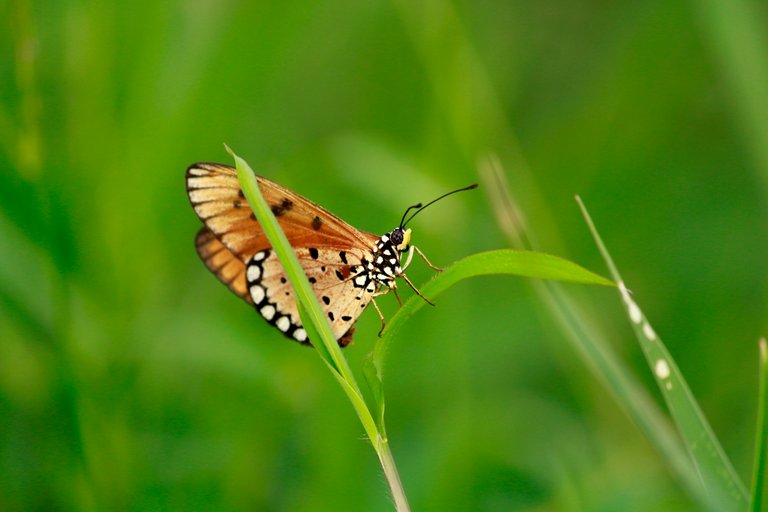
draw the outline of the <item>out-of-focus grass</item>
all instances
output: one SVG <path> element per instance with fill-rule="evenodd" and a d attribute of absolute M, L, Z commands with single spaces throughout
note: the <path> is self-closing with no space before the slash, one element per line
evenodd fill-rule
<path fill-rule="evenodd" d="M 655 378 L 686 449 L 699 475 L 701 490 L 695 494 L 707 496 L 708 509 L 715 511 L 731 510 L 736 511 L 743 510 L 748 504 L 746 488 L 734 469 L 690 389 L 676 362 L 663 342 L 658 336 L 629 291 L 581 199 L 577 195 L 577 201 L 599 250 L 613 279 L 617 282 L 618 290 L 629 320 L 645 356 L 647 363 Z M 631 396 L 622 396 L 622 400 L 631 400 Z"/>
<path fill-rule="evenodd" d="M 3 6 L 0 69 L 0 431 L 0 509 L 390 510 L 370 450 L 359 437 L 356 419 L 311 352 L 286 342 L 216 282 L 197 260 L 191 243 L 198 224 L 184 196 L 183 169 L 194 160 L 226 160 L 222 140 L 242 149 L 255 169 L 311 198 L 360 228 L 381 233 L 394 227 L 406 206 L 473 180 L 480 152 L 497 151 L 539 248 L 596 269 L 600 262 L 571 197 L 582 194 L 654 325 L 665 340 L 740 476 L 747 481 L 752 463 L 755 407 L 754 340 L 765 334 L 767 228 L 766 195 L 761 193 L 760 112 L 768 91 L 752 69 L 762 69 L 757 41 L 766 39 L 765 13 L 755 6 L 746 35 L 738 16 L 714 16 L 710 4 L 654 2 L 610 6 L 505 2 L 291 2 L 161 4 L 142 0 L 129 4 L 13 1 Z M 461 284 L 403 330 L 419 344 L 396 344 L 387 373 L 388 428 L 414 510 L 686 510 L 693 506 L 648 444 L 603 391 L 516 279 L 483 278 Z M 480 194 L 416 219 L 413 238 L 437 266 L 468 254 L 507 246 Z M 640 376 L 644 363 L 611 293 L 591 288 L 571 295 Z M 378 332 L 378 317 L 366 312 L 347 358 L 358 368 Z M 413 282 L 425 282 L 431 273 L 414 268 Z M 753 52 L 734 51 L 740 33 Z M 395 300 L 382 304 L 389 318 L 396 312 Z M 450 332 L 451 346 L 436 346 Z"/>

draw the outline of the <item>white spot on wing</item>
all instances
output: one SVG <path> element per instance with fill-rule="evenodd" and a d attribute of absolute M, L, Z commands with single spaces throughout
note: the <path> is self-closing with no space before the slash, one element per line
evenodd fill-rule
<path fill-rule="evenodd" d="M 361 275 L 355 278 L 355 283 L 360 286 L 364 286 L 366 282 L 366 277 L 365 275 Z"/>
<path fill-rule="evenodd" d="M 205 186 L 206 182 L 203 180 L 198 179 L 194 178 L 190 178 L 187 182 L 189 188 L 194 189 L 200 188 Z"/>
<path fill-rule="evenodd" d="M 266 255 L 266 253 L 264 252 L 259 252 L 254 256 L 254 260 L 256 261 L 260 261 L 264 259 Z"/>
<path fill-rule="evenodd" d="M 258 265 L 250 265 L 247 269 L 247 280 L 250 282 L 257 281 L 261 276 L 261 269 Z"/>
<path fill-rule="evenodd" d="M 263 287 L 259 285 L 254 285 L 250 287 L 250 291 L 251 297 L 254 303 L 258 305 L 264 299 L 265 295 L 265 291 Z"/>
<path fill-rule="evenodd" d="M 286 316 L 281 316 L 277 321 L 275 325 L 283 332 L 287 332 L 290 326 L 290 321 L 288 317 Z"/>
<path fill-rule="evenodd" d="M 307 333 L 306 332 L 303 328 L 298 328 L 293 334 L 294 337 L 297 341 L 302 342 L 306 341 L 307 337 Z"/>
<path fill-rule="evenodd" d="M 274 316 L 276 311 L 274 307 L 274 306 L 268 304 L 262 308 L 261 308 L 260 312 L 261 314 L 266 320 L 271 321 Z"/>

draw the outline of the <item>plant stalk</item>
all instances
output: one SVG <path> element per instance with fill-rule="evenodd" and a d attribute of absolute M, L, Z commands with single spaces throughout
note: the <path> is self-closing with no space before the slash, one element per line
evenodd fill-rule
<path fill-rule="evenodd" d="M 389 445 L 388 441 L 386 437 L 380 436 L 373 445 L 377 447 L 377 452 L 389 486 L 391 494 L 394 500 L 397 512 L 410 512 L 410 508 Z"/>

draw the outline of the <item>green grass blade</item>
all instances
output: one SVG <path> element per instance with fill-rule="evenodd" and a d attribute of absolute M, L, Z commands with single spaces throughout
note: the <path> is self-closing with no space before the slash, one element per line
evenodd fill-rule
<path fill-rule="evenodd" d="M 616 267 L 581 200 L 576 198 L 596 243 L 608 267 L 612 277 L 618 284 L 618 288 L 633 329 L 689 453 L 697 469 L 703 484 L 714 504 L 721 510 L 744 510 L 747 504 L 747 492 L 701 410 L 677 365 L 661 340 L 655 332 L 637 304 L 630 296 Z"/>
<path fill-rule="evenodd" d="M 426 297 L 432 299 L 459 281 L 476 276 L 506 274 L 532 278 L 608 286 L 613 286 L 612 282 L 576 264 L 562 258 L 538 252 L 506 249 L 474 254 L 455 263 L 437 275 L 419 290 Z M 382 337 L 377 342 L 374 348 L 372 361 L 376 367 L 378 379 L 382 377 L 385 356 L 391 341 L 403 326 L 426 302 L 421 298 L 415 295 L 410 297 L 388 323 Z"/>
<path fill-rule="evenodd" d="M 699 478 L 698 474 L 673 425 L 654 400 L 618 355 L 604 333 L 593 320 L 596 312 L 588 310 L 588 305 L 572 299 L 557 282 L 531 280 L 530 284 L 565 337 L 581 355 L 587 366 L 633 422 L 665 460 L 673 474 L 689 495 L 704 509 L 719 512 L 710 499 Z M 535 236 L 531 233 L 513 196 L 500 162 L 493 154 L 481 161 L 480 173 L 486 185 L 483 189 L 488 192 L 499 226 L 513 247 L 528 249 L 535 248 Z"/>
<path fill-rule="evenodd" d="M 305 323 L 310 323 L 315 327 L 317 337 L 311 340 L 316 349 L 321 342 L 324 346 L 317 352 L 329 355 L 332 367 L 341 373 L 347 373 L 353 383 L 354 378 L 338 345 L 318 301 L 292 248 L 265 199 L 259 191 L 256 177 L 249 165 L 241 158 L 228 149 L 235 160 L 238 178 L 242 189 L 255 215 L 277 255 L 296 294 L 298 300 L 304 307 L 310 321 Z"/>
<path fill-rule="evenodd" d="M 237 172 L 241 187 L 266 235 L 277 255 L 296 294 L 303 326 L 312 331 L 313 345 L 337 376 L 343 377 L 354 390 L 358 396 L 362 396 L 353 374 L 335 338 L 314 292 L 290 244 L 266 201 L 260 193 L 255 175 L 249 165 L 241 158 L 230 151 L 236 163 Z"/>
<path fill-rule="evenodd" d="M 398 511 L 407 512 L 409 508 L 386 438 L 378 429 L 378 424 L 374 419 L 344 355 L 335 338 L 315 294 L 293 249 L 279 225 L 269 206 L 259 191 L 257 180 L 250 166 L 241 158 L 227 148 L 235 160 L 237 173 L 241 188 L 262 228 L 276 253 L 297 298 L 297 306 L 303 325 L 316 350 L 348 397 L 360 420 L 362 425 L 380 460 Z M 383 396 L 379 396 L 381 403 L 379 410 L 383 411 Z"/>
<path fill-rule="evenodd" d="M 765 418 L 768 411 L 768 343 L 764 337 L 759 344 L 759 382 L 758 405 L 754 467 L 751 494 L 751 512 L 761 512 L 763 508 L 764 489 L 766 474 L 766 460 L 768 456 L 768 423 Z"/>
<path fill-rule="evenodd" d="M 321 357 L 328 367 L 334 377 L 347 395 L 368 437 L 373 444 L 380 434 L 377 428 L 377 424 L 367 405 L 360 391 L 355 384 L 349 382 L 335 367 L 332 360 L 321 355 Z M 309 321 L 311 317 L 306 308 L 300 301 L 297 305 L 304 326 L 310 339 L 320 339 L 321 335 L 313 322 Z"/>
<path fill-rule="evenodd" d="M 366 357 L 363 364 L 363 370 L 366 381 L 374 401 L 375 409 L 374 418 L 381 433 L 386 435 L 386 431 L 384 418 L 385 412 L 385 400 L 382 377 L 375 359 L 375 351 L 371 351 Z"/>

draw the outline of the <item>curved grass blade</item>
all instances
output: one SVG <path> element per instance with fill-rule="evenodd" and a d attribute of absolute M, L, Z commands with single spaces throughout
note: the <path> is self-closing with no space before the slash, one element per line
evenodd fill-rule
<path fill-rule="evenodd" d="M 710 501 L 709 496 L 702 485 L 697 472 L 671 421 L 618 355 L 602 330 L 592 320 L 595 313 L 587 309 L 586 304 L 577 301 L 566 294 L 559 283 L 533 280 L 530 284 L 566 338 L 581 355 L 587 366 L 603 384 L 606 390 L 613 395 L 617 403 L 646 437 L 668 464 L 671 472 L 692 499 L 703 509 L 720 512 Z M 493 154 L 481 160 L 480 173 L 486 184 L 484 188 L 489 194 L 499 226 L 513 247 L 529 249 L 535 248 L 535 237 L 528 227 L 511 191 L 499 159 Z"/>
<path fill-rule="evenodd" d="M 409 512 L 409 506 L 385 435 L 380 432 L 346 359 L 341 350 L 323 313 L 316 296 L 291 246 L 268 205 L 259 191 L 255 175 L 249 165 L 227 147 L 228 152 L 235 158 L 237 173 L 241 188 L 255 215 L 277 255 L 297 298 L 297 304 L 302 323 L 318 353 L 349 398 L 378 456 L 383 469 L 398 512 Z"/>
<path fill-rule="evenodd" d="M 751 502 L 750 512 L 761 512 L 763 508 L 764 488 L 766 476 L 766 460 L 768 456 L 768 421 L 765 420 L 768 413 L 768 343 L 764 337 L 759 344 L 759 382 L 758 405 L 754 467 L 752 483 Z"/>
<path fill-rule="evenodd" d="M 565 281 L 576 283 L 609 286 L 614 285 L 611 281 L 565 259 L 539 252 L 504 249 L 475 254 L 458 261 L 437 275 L 419 290 L 427 298 L 433 298 L 460 281 L 473 276 L 506 274 L 539 279 Z M 376 342 L 370 362 L 375 366 L 378 379 L 382 377 L 385 357 L 390 343 L 408 319 L 427 303 L 418 296 L 411 296 L 392 318 L 388 324 L 381 338 Z"/>
<path fill-rule="evenodd" d="M 601 239 L 581 199 L 577 196 L 577 201 L 597 245 L 608 267 L 612 277 L 616 280 L 622 301 L 629 317 L 633 329 L 688 451 L 698 471 L 699 476 L 713 504 L 713 509 L 731 511 L 744 510 L 747 505 L 747 492 L 701 410 L 677 365 L 666 347 L 657 335 L 637 304 L 631 297 L 611 257 Z"/>

